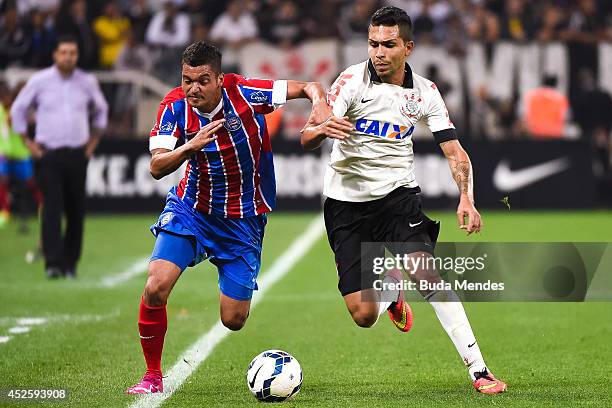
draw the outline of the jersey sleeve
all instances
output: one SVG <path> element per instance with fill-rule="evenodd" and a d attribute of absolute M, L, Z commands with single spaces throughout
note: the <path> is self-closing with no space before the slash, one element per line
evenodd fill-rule
<path fill-rule="evenodd" d="M 166 103 L 162 102 L 158 110 L 156 122 L 150 132 L 149 147 L 150 151 L 161 148 L 170 150 L 174 149 L 181 133 L 175 113 L 173 109 L 172 103 Z"/>
<path fill-rule="evenodd" d="M 285 104 L 287 99 L 287 80 L 278 80 L 258 79 L 239 77 L 237 86 L 247 102 L 253 109 L 257 113 L 262 114 L 266 114 Z"/>
<path fill-rule="evenodd" d="M 352 100 L 356 90 L 354 74 L 346 71 L 344 71 L 336 80 L 332 85 L 327 95 L 327 102 L 332 108 L 335 117 L 343 117 L 351 106 Z"/>
<path fill-rule="evenodd" d="M 435 84 L 431 83 L 432 90 L 429 101 L 424 116 L 424 121 L 432 133 L 435 140 L 438 144 L 451 140 L 457 139 L 455 127 L 450 119 L 449 114 L 441 95 Z"/>

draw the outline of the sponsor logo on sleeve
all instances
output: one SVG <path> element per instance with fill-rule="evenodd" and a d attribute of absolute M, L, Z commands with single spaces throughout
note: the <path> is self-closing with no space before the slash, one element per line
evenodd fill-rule
<path fill-rule="evenodd" d="M 256 91 L 252 93 L 251 93 L 249 97 L 249 98 L 251 102 L 260 103 L 265 103 L 268 99 L 264 93 L 265 92 L 260 91 Z"/>
<path fill-rule="evenodd" d="M 160 131 L 165 132 L 171 132 L 174 128 L 174 123 L 170 122 L 165 122 L 167 123 L 163 123 L 160 127 Z"/>

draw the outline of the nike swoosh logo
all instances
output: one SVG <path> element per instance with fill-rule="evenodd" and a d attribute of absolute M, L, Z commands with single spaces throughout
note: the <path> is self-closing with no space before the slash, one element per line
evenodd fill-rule
<path fill-rule="evenodd" d="M 420 225 L 423 221 L 424 220 L 419 221 L 421 222 L 415 223 L 414 224 L 409 222 L 409 226 L 412 227 L 414 227 Z"/>
<path fill-rule="evenodd" d="M 476 341 L 473 343 L 468 345 L 468 349 L 469 348 L 473 347 L 476 343 Z"/>
<path fill-rule="evenodd" d="M 250 388 L 253 388 L 255 384 L 256 378 L 259 372 L 263 366 L 263 365 L 259 367 L 254 376 L 252 380 L 252 381 L 249 382 Z"/>
<path fill-rule="evenodd" d="M 371 101 L 375 98 L 367 99 L 367 100 L 363 98 L 362 97 L 361 103 L 366 103 Z"/>
<path fill-rule="evenodd" d="M 538 181 L 546 178 L 570 168 L 570 160 L 565 157 L 517 170 L 511 170 L 508 159 L 500 161 L 493 174 L 493 182 L 495 187 L 499 190 L 509 192 L 521 189 Z"/>

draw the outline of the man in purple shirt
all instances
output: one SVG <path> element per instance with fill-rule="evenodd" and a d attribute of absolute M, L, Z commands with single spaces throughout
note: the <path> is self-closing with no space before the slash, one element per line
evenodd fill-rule
<path fill-rule="evenodd" d="M 76 68 L 78 57 L 78 45 L 75 38 L 63 37 L 58 40 L 53 56 L 54 65 L 33 75 L 18 95 L 11 109 L 13 129 L 22 136 L 34 159 L 39 160 L 44 201 L 42 219 L 42 240 L 46 274 L 50 278 L 64 277 L 74 278 L 76 274 L 76 265 L 80 257 L 85 209 L 85 187 L 87 164 L 98 143 L 100 134 L 107 125 L 108 107 L 95 77 Z M 36 123 L 34 140 L 27 137 L 27 115 L 31 107 L 35 109 Z M 62 211 L 66 216 L 66 231 L 63 237 L 61 227 Z"/>

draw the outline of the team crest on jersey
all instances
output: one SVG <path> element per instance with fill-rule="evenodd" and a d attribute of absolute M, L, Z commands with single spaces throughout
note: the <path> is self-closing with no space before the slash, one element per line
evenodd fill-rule
<path fill-rule="evenodd" d="M 409 95 L 407 94 L 404 95 L 404 100 L 405 100 L 404 104 L 400 108 L 402 113 L 409 118 L 413 118 L 418 116 L 421 110 L 422 98 L 418 95 L 414 93 Z"/>
<path fill-rule="evenodd" d="M 170 222 L 173 217 L 173 213 L 167 213 L 163 215 L 159 221 L 159 226 L 162 227 L 166 225 Z"/>
<path fill-rule="evenodd" d="M 236 131 L 240 129 L 242 125 L 242 123 L 240 119 L 237 115 L 230 113 L 225 115 L 225 121 L 224 126 L 227 130 L 232 131 Z"/>

